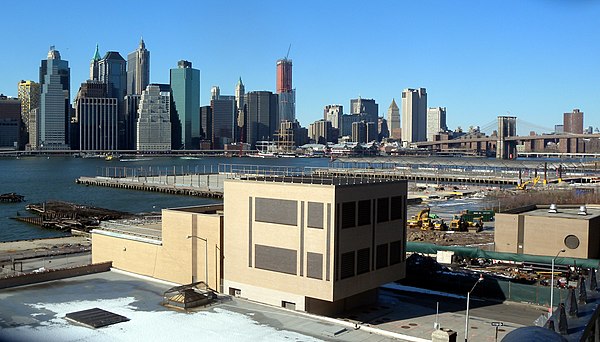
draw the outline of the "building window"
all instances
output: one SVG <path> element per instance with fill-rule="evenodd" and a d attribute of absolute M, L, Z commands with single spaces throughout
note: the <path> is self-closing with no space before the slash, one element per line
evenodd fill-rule
<path fill-rule="evenodd" d="M 308 202 L 308 214 L 307 227 L 312 228 L 324 229 L 323 219 L 324 217 L 324 207 L 323 203 Z"/>
<path fill-rule="evenodd" d="M 355 252 L 353 251 L 351 252 L 343 253 L 341 256 L 341 263 L 340 278 L 343 279 L 349 278 L 354 276 L 355 274 Z"/>
<path fill-rule="evenodd" d="M 370 271 L 370 249 L 368 248 L 364 248 L 366 249 L 361 249 L 357 251 L 357 274 L 361 274 L 366 273 Z"/>
<path fill-rule="evenodd" d="M 390 265 L 393 265 L 401 262 L 402 260 L 402 252 L 403 254 L 402 247 L 402 241 L 395 241 L 390 243 Z"/>
<path fill-rule="evenodd" d="M 391 220 L 395 220 L 402 219 L 403 217 L 404 210 L 403 205 L 403 197 L 401 196 L 395 196 L 391 198 L 391 210 L 390 212 Z"/>
<path fill-rule="evenodd" d="M 378 269 L 383 268 L 388 266 L 388 245 L 386 244 L 382 244 L 377 246 L 376 253 L 376 269 Z"/>
<path fill-rule="evenodd" d="M 371 201 L 369 200 L 363 200 L 358 202 L 358 226 L 368 225 L 371 224 Z"/>
<path fill-rule="evenodd" d="M 385 222 L 389 221 L 389 198 L 379 198 L 377 201 L 377 221 L 378 223 Z"/>
<path fill-rule="evenodd" d="M 342 203 L 342 229 L 354 227 L 356 226 L 356 203 L 354 202 L 344 202 L 346 203 Z"/>

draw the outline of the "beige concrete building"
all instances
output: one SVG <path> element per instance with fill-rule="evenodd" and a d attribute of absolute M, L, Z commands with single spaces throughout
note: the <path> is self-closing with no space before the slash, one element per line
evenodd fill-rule
<path fill-rule="evenodd" d="M 500 252 L 548 256 L 555 257 L 560 250 L 565 249 L 565 253 L 559 254 L 563 257 L 585 258 L 600 259 L 600 206 L 564 206 L 558 205 L 554 211 L 547 206 L 530 206 L 516 209 L 503 213 L 497 213 L 495 217 L 495 251 Z"/>
<path fill-rule="evenodd" d="M 333 313 L 375 301 L 379 285 L 401 279 L 405 276 L 406 214 L 407 185 L 405 181 L 392 181 L 370 178 L 327 178 L 314 176 L 273 177 L 237 176 L 224 182 L 224 206 L 210 206 L 168 209 L 162 211 L 162 223 L 141 224 L 137 222 L 106 223 L 92 232 L 92 262 L 112 261 L 115 268 L 174 282 L 184 284 L 207 279 L 210 287 L 221 292 L 268 304 L 317 313 Z"/>

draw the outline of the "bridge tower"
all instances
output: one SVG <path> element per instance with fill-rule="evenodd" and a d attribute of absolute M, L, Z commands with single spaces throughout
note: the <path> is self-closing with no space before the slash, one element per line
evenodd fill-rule
<path fill-rule="evenodd" d="M 496 148 L 496 159 L 515 159 L 517 155 L 516 152 L 516 141 L 506 141 L 505 139 L 508 137 L 516 136 L 516 117 L 510 116 L 498 116 L 498 132 Z"/>

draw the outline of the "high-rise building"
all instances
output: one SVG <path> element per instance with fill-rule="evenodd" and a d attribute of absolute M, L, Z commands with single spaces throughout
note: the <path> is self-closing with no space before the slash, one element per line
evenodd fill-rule
<path fill-rule="evenodd" d="M 40 70 L 41 80 L 40 78 L 41 88 L 39 117 L 35 121 L 38 126 L 36 139 L 38 149 L 69 149 L 68 138 L 70 119 L 70 69 L 66 60 L 62 60 L 59 51 L 52 46 L 48 53 L 47 60 L 42 60 Z"/>
<path fill-rule="evenodd" d="M 170 81 L 175 113 L 181 123 L 181 144 L 184 149 L 195 149 L 199 148 L 200 134 L 200 119 L 199 115 L 200 101 L 200 70 L 192 68 L 192 63 L 185 60 L 179 60 L 177 68 L 170 69 Z M 174 150 L 179 146 L 173 146 Z"/>
<path fill-rule="evenodd" d="M 280 122 L 285 120 L 293 122 L 295 119 L 295 90 L 292 85 L 292 61 L 286 57 L 277 61 L 277 82 L 276 86 L 279 104 L 278 115 L 277 121 Z"/>
<path fill-rule="evenodd" d="M 433 141 L 436 134 L 447 131 L 446 118 L 446 107 L 429 107 L 427 113 L 427 141 Z"/>
<path fill-rule="evenodd" d="M 413 89 L 407 88 L 402 93 L 402 141 L 415 142 L 426 141 L 427 137 L 427 94 L 425 88 Z"/>
<path fill-rule="evenodd" d="M 131 95 L 126 95 L 123 102 L 123 110 L 125 114 L 123 123 L 124 135 L 124 145 L 120 147 L 120 149 L 131 150 L 136 150 L 136 136 L 139 102 L 142 95 L 133 94 Z"/>
<path fill-rule="evenodd" d="M 136 137 L 137 141 L 136 148 L 141 151 L 166 151 L 171 150 L 171 130 L 170 101 L 171 95 L 167 92 L 162 92 L 159 85 L 148 85 L 142 93 L 139 105 L 138 113 L 137 132 Z"/>
<path fill-rule="evenodd" d="M 352 134 L 352 125 L 353 123 L 361 121 L 361 115 L 359 114 L 353 114 L 345 115 L 345 114 L 341 116 L 339 134 L 342 137 L 347 136 L 351 136 Z"/>
<path fill-rule="evenodd" d="M 367 129 L 366 122 L 363 120 L 360 121 L 352 123 L 352 140 L 353 142 L 362 143 L 366 143 L 367 141 Z"/>
<path fill-rule="evenodd" d="M 322 119 L 316 121 L 309 126 L 309 138 L 315 142 L 313 143 L 326 145 L 331 140 L 332 122 Z"/>
<path fill-rule="evenodd" d="M 326 105 L 324 109 L 324 120 L 330 121 L 332 125 L 333 128 L 339 129 L 341 125 L 341 118 L 343 114 L 343 106 L 341 105 L 337 105 L 334 104 L 330 105 Z"/>
<path fill-rule="evenodd" d="M 75 103 L 76 116 L 79 128 L 79 149 L 86 151 L 97 151 L 116 150 L 118 142 L 118 102 L 117 98 L 111 97 L 107 97 L 107 84 L 99 81 L 89 80 L 86 83 L 82 83 L 76 98 Z"/>
<path fill-rule="evenodd" d="M 212 123 L 211 136 L 212 147 L 215 149 L 223 149 L 225 145 L 234 141 L 234 132 L 235 118 L 236 100 L 235 96 L 228 96 L 218 95 L 220 96 L 216 99 L 211 100 Z"/>
<path fill-rule="evenodd" d="M 206 141 L 211 139 L 212 137 L 212 107 L 210 106 L 203 106 L 201 107 L 200 108 L 200 114 L 202 130 L 201 140 L 202 140 Z"/>
<path fill-rule="evenodd" d="M 364 99 L 360 97 L 357 99 L 351 99 L 350 108 L 350 114 L 360 115 L 362 120 L 364 120 L 367 122 L 377 122 L 378 114 L 378 105 L 374 99 Z"/>
<path fill-rule="evenodd" d="M 400 112 L 394 98 L 388 109 L 388 113 L 387 122 L 389 127 L 390 137 L 394 139 L 400 139 L 401 136 Z"/>
<path fill-rule="evenodd" d="M 100 76 L 99 75 L 99 61 L 102 59 L 99 52 L 99 47 L 97 43 L 94 55 L 90 63 L 90 80 L 98 81 Z"/>
<path fill-rule="evenodd" d="M 238 83 L 237 82 L 235 89 L 236 113 L 236 122 L 234 125 L 235 130 L 234 137 L 236 141 L 241 142 L 245 142 L 245 137 L 243 134 L 246 121 L 245 116 L 245 105 L 244 101 L 245 95 L 245 87 L 240 76 Z"/>
<path fill-rule="evenodd" d="M 211 89 L 211 100 L 215 100 L 219 99 L 220 95 L 220 87 L 218 86 L 212 86 Z"/>
<path fill-rule="evenodd" d="M 127 57 L 127 95 L 140 95 L 150 82 L 150 53 L 146 48 L 143 38 L 142 38 L 137 49 L 129 54 Z"/>
<path fill-rule="evenodd" d="M 279 106 L 278 95 L 268 91 L 253 91 L 247 93 L 244 100 L 246 107 L 246 127 L 245 132 L 246 138 L 246 142 L 250 144 L 252 148 L 256 148 L 256 141 L 262 141 L 271 140 L 275 131 L 279 128 L 277 120 L 278 116 L 277 114 Z"/>
<path fill-rule="evenodd" d="M 22 137 L 25 141 L 23 142 L 27 143 L 28 139 L 29 129 L 29 119 L 31 115 L 32 110 L 39 107 L 40 93 L 40 84 L 30 80 L 21 80 L 18 84 L 18 97 L 21 102 L 21 119 L 23 123 L 23 129 L 24 131 Z"/>
<path fill-rule="evenodd" d="M 127 79 L 126 62 L 118 52 L 114 51 L 108 51 L 102 59 L 98 61 L 99 76 L 98 79 L 107 85 L 107 96 L 115 98 L 121 103 L 126 95 L 127 89 Z"/>
<path fill-rule="evenodd" d="M 564 133 L 583 134 L 583 115 L 585 114 L 578 109 L 573 109 L 573 111 L 569 113 L 564 113 L 563 119 Z"/>
<path fill-rule="evenodd" d="M 378 141 L 382 141 L 382 140 L 390 137 L 390 134 L 387 120 L 382 117 L 378 117 L 377 127 L 378 137 Z"/>
<path fill-rule="evenodd" d="M 23 126 L 21 116 L 21 101 L 17 98 L 10 98 L 0 93 L 0 149 L 6 149 L 15 150 L 22 149 L 23 140 L 21 136 L 23 131 L 22 126 Z"/>

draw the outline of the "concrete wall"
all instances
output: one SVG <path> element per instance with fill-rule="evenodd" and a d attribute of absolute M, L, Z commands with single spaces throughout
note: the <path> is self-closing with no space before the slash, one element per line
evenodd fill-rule
<path fill-rule="evenodd" d="M 171 209 L 162 211 L 162 241 L 143 241 L 135 240 L 126 234 L 115 236 L 103 235 L 101 231 L 92 233 L 92 262 L 112 261 L 115 268 L 172 282 L 186 284 L 195 281 L 205 281 L 205 265 L 208 265 L 208 283 L 211 288 L 219 291 L 221 284 L 220 274 L 221 268 L 221 236 L 222 216 L 190 212 L 176 209 Z M 207 239 L 207 243 L 197 238 L 187 238 L 187 236 L 195 236 Z M 208 257 L 209 262 L 205 263 L 205 253 Z M 208 253 L 204 251 L 208 245 Z"/>
<path fill-rule="evenodd" d="M 0 279 L 0 289 L 32 284 L 49 281 L 73 277 L 96 273 L 105 272 L 110 270 L 111 266 L 111 262 L 108 262 L 82 266 L 63 269 L 55 269 L 37 273 L 33 273 Z"/>

